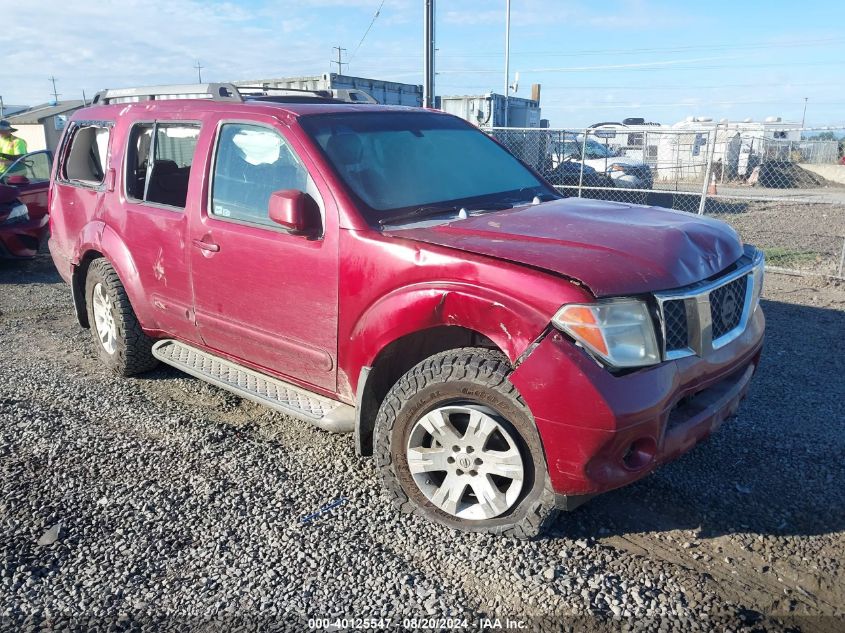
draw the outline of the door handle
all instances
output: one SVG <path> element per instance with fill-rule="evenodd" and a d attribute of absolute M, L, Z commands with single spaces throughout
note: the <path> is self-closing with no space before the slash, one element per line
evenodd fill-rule
<path fill-rule="evenodd" d="M 198 239 L 194 239 L 193 244 L 194 246 L 203 250 L 213 252 L 217 252 L 220 250 L 220 246 L 215 243 L 206 242 Z"/>

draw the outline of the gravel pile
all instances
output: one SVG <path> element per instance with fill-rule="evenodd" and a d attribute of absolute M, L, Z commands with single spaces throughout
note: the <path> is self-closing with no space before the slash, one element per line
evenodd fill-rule
<path fill-rule="evenodd" d="M 843 430 L 845 294 L 840 286 L 808 287 L 809 281 L 770 276 L 766 306 L 770 328 L 764 365 L 738 417 L 696 451 L 632 487 L 600 497 L 558 521 L 550 538 L 534 542 L 456 533 L 397 513 L 383 497 L 371 463 L 355 459 L 351 437 L 326 434 L 167 368 L 129 381 L 111 376 L 98 366 L 87 333 L 74 324 L 67 290 L 43 255 L 32 262 L 0 265 L 0 630 L 34 630 L 48 624 L 54 630 L 231 630 L 235 628 L 289 631 L 311 630 L 314 618 L 383 618 L 396 628 L 447 628 L 426 618 L 455 618 L 468 631 L 481 630 L 486 618 L 521 621 L 534 630 L 732 630 L 841 630 L 845 595 L 841 582 L 845 521 L 845 434 Z"/>

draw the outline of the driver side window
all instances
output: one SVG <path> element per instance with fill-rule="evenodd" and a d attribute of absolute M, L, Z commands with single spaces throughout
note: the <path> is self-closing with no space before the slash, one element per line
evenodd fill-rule
<path fill-rule="evenodd" d="M 308 174 L 284 138 L 274 130 L 264 126 L 236 123 L 222 125 L 219 134 L 212 181 L 212 197 L 210 213 L 214 216 L 255 224 L 277 227 L 269 218 L 268 211 L 270 195 L 275 191 L 291 189 L 308 192 Z"/>

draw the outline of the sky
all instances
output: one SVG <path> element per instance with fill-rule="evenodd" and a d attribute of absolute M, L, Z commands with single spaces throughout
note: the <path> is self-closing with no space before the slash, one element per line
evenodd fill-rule
<path fill-rule="evenodd" d="M 845 3 L 841 0 L 709 0 L 705 2 L 643 0 L 511 0 L 511 79 L 519 72 L 518 96 L 529 97 L 531 84 L 542 84 L 542 115 L 555 127 L 572 127 L 636 116 L 668 125 L 690 116 L 737 119 L 777 116 L 800 122 L 807 97 L 806 122 L 814 126 L 845 126 Z M 4 2 L 0 46 L 4 52 L 0 81 L 0 94 L 6 104 L 36 104 L 52 100 L 52 75 L 61 99 L 77 99 L 103 88 L 197 81 L 198 60 L 204 81 L 219 81 L 319 74 L 335 70 L 333 46 L 342 46 L 346 74 L 419 84 L 422 80 L 422 0 L 245 0 L 238 2 L 183 0 L 97 0 Z M 436 93 L 442 95 L 504 92 L 504 0 L 436 0 Z"/>

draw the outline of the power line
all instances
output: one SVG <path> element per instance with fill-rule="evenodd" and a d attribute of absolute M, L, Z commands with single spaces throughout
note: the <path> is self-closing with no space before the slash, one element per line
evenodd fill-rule
<path fill-rule="evenodd" d="M 589 72 L 627 72 L 684 71 L 688 70 L 692 71 L 718 69 L 745 70 L 751 68 L 781 68 L 791 66 L 807 67 L 812 66 L 845 66 L 842 61 L 799 61 L 795 62 L 784 62 L 749 64 L 724 64 L 681 66 L 671 66 L 669 62 L 635 64 L 611 65 L 578 67 L 536 68 L 520 69 L 524 73 L 536 73 L 555 72 L 566 73 Z M 500 74 L 500 70 L 477 68 L 448 68 L 438 70 L 437 74 Z M 367 72 L 391 73 L 395 76 L 400 73 L 404 76 L 416 75 L 420 71 L 416 68 L 401 68 L 379 67 Z M 677 63 L 690 63 L 694 60 L 682 60 Z M 713 59 L 735 59 L 731 56 Z M 704 61 L 709 58 L 700 58 Z"/>
<path fill-rule="evenodd" d="M 350 57 L 349 59 L 350 63 L 354 58 L 364 41 L 371 29 L 376 20 L 379 16 L 382 9 L 385 3 L 385 0 L 381 0 L 381 2 L 364 34 Z"/>
<path fill-rule="evenodd" d="M 659 67 L 655 64 L 639 66 L 633 65 L 614 65 L 583 67 L 537 68 L 521 69 L 523 73 L 529 72 L 540 73 L 562 72 L 563 73 L 608 71 L 615 72 L 641 72 L 719 69 L 728 69 L 744 70 L 750 68 L 757 68 L 793 66 L 838 66 L 844 63 L 840 61 L 830 61 L 828 62 L 790 62 L 757 64 L 727 65 L 687 66 L 670 66 L 668 62 L 661 62 Z M 450 69 L 438 70 L 438 74 L 499 74 L 500 70 L 484 69 L 470 69 Z"/>
<path fill-rule="evenodd" d="M 543 91 L 602 90 L 633 90 L 637 91 L 670 90 L 703 90 L 729 88 L 772 87 L 793 87 L 824 86 L 839 91 L 839 87 L 827 80 L 826 82 L 804 82 L 796 83 L 780 82 L 779 86 L 773 86 L 772 82 L 752 83 L 729 83 L 713 85 L 705 85 L 679 84 L 655 86 L 631 85 L 612 85 L 608 84 L 594 85 L 572 85 L 544 86 Z M 447 88 L 479 89 L 485 90 L 490 88 L 490 84 L 440 83 L 440 87 Z"/>
<path fill-rule="evenodd" d="M 543 108 L 554 108 L 558 109 L 566 107 L 570 109 L 615 109 L 619 108 L 628 109 L 640 109 L 664 107 L 704 108 L 709 106 L 726 105 L 735 106 L 761 104 L 776 105 L 795 104 L 795 99 L 785 100 L 759 99 L 755 100 L 733 100 L 711 101 L 707 100 L 692 102 L 648 103 L 638 102 L 624 103 L 618 102 L 583 104 L 575 102 L 552 101 L 543 103 Z M 845 101 L 832 101 L 828 102 L 818 102 L 817 105 L 833 106 L 844 105 Z"/>
<path fill-rule="evenodd" d="M 623 49 L 594 49 L 577 52 L 543 51 L 518 51 L 517 54 L 528 55 L 563 56 L 575 56 L 630 53 L 655 53 L 716 50 L 743 50 L 766 49 L 777 49 L 789 47 L 810 47 L 825 46 L 833 42 L 845 42 L 845 37 L 835 37 L 833 38 L 806 40 L 796 40 L 777 43 L 719 44 L 695 45 L 671 47 L 658 47 Z"/>
<path fill-rule="evenodd" d="M 665 53 L 716 50 L 753 50 L 778 49 L 790 47 L 814 47 L 825 46 L 837 42 L 845 42 L 845 38 L 841 37 L 807 40 L 796 40 L 777 43 L 720 44 L 619 49 L 591 49 L 563 52 L 559 50 L 522 50 L 512 51 L 510 55 L 536 55 L 562 57 L 579 57 L 589 55 L 652 53 Z M 502 51 L 496 51 L 461 54 L 438 53 L 438 56 L 444 58 L 472 58 L 501 57 Z M 419 58 L 418 54 L 411 55 L 392 55 L 393 58 Z"/>

